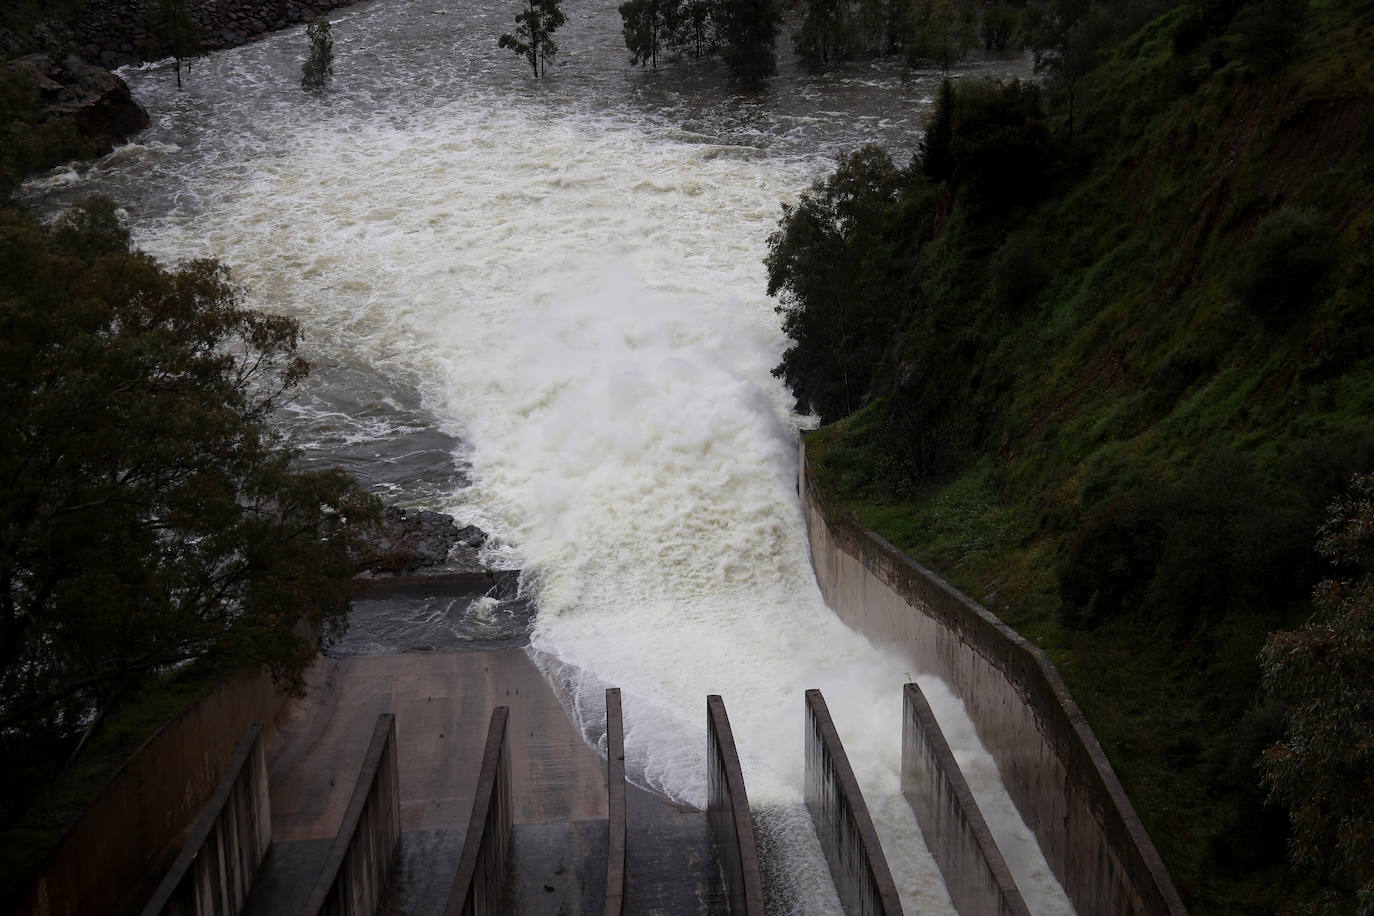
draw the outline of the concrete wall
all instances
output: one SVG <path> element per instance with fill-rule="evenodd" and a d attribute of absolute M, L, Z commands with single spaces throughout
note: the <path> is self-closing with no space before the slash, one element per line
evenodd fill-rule
<path fill-rule="evenodd" d="M 142 916 L 225 916 L 239 913 L 246 901 L 254 877 L 271 843 L 271 815 L 266 762 L 261 739 L 262 726 L 255 724 L 247 729 L 215 792 L 178 857 L 144 911 Z"/>
<path fill-rule="evenodd" d="M 928 846 L 941 871 L 954 906 L 959 913 L 996 914 L 1000 916 L 1030 916 L 1026 906 L 963 775 L 918 684 L 908 683 L 904 689 L 902 763 L 902 791 L 914 810 Z"/>
<path fill-rule="evenodd" d="M 223 684 L 157 732 L 117 771 L 101 794 L 77 819 L 21 898 L 5 908 L 7 912 L 52 916 L 129 912 L 149 893 L 148 876 L 163 873 L 215 790 L 246 728 L 254 722 L 271 722 L 283 702 L 267 672 L 244 673 Z"/>
<path fill-rule="evenodd" d="M 472 810 L 456 876 L 445 910 L 445 916 L 504 916 L 513 836 L 513 809 L 508 732 L 508 707 L 494 708 L 490 722 Z"/>
<path fill-rule="evenodd" d="M 805 696 L 807 726 L 805 737 L 805 803 L 811 815 L 844 911 L 849 916 L 900 916 L 902 910 L 899 897 L 864 800 L 820 690 L 807 690 Z"/>
<path fill-rule="evenodd" d="M 1080 914 L 1183 913 L 1185 909 L 1158 855 L 1079 710 L 1047 658 L 988 612 L 843 513 L 826 509 L 822 495 L 806 477 L 803 452 L 799 482 L 816 578 L 828 603 L 847 624 L 877 643 L 897 648 L 908 656 L 915 670 L 941 676 L 962 699 L 982 741 L 996 761 L 1013 802 L 1038 839 L 1049 864 Z"/>
<path fill-rule="evenodd" d="M 400 799 L 394 715 L 382 714 L 378 718 L 353 794 L 320 876 L 302 913 L 306 916 L 373 916 L 385 892 L 399 851 L 400 835 Z"/>
<path fill-rule="evenodd" d="M 628 826 L 624 737 L 621 697 L 619 688 L 609 688 L 606 693 L 607 775 L 608 799 L 608 848 L 604 916 L 620 916 L 625 912 L 626 882 L 626 845 Z"/>
<path fill-rule="evenodd" d="M 712 695 L 708 697 L 708 816 L 714 840 L 726 879 L 732 914 L 739 916 L 763 916 L 764 904 L 760 866 L 742 772 L 725 706 L 720 696 Z"/>

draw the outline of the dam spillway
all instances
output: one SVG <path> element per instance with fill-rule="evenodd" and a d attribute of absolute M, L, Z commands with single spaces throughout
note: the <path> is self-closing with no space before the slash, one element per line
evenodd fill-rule
<path fill-rule="evenodd" d="M 910 666 L 843 627 L 821 600 L 812 578 L 794 482 L 795 402 L 770 372 L 785 346 L 760 262 L 781 209 L 845 151 L 871 141 L 909 152 L 939 76 L 874 65 L 813 77 L 789 62 L 765 94 L 737 91 L 716 61 L 641 71 L 626 65 L 613 8 L 569 2 L 562 66 L 537 86 L 494 47 L 510 13 L 498 7 L 375 3 L 353 6 L 335 16 L 336 87 L 320 100 L 297 89 L 302 34 L 288 31 L 199 62 L 180 92 L 163 66 L 125 71 L 154 127 L 88 170 L 62 170 L 25 187 L 29 201 L 51 208 L 98 190 L 124 205 L 136 245 L 165 260 L 208 255 L 227 262 L 251 305 L 300 319 L 315 373 L 305 393 L 282 414 L 282 427 L 312 462 L 346 465 L 389 500 L 448 511 L 494 534 L 484 560 L 495 569 L 525 569 L 524 586 L 539 604 L 530 653 L 588 740 L 597 740 L 599 698 L 610 685 L 637 699 L 626 711 L 627 770 L 633 783 L 695 808 L 706 801 L 701 697 L 718 692 L 729 702 L 764 848 L 796 912 L 834 913 L 838 904 L 823 875 L 823 857 L 802 804 L 802 693 L 820 687 L 835 707 L 865 711 L 837 722 L 885 845 L 922 849 L 918 828 L 900 792 L 899 691 Z M 949 911 L 935 862 L 922 852 L 892 866 L 905 896 L 932 912 Z M 1025 73 L 1026 61 L 979 61 L 967 73 Z M 1053 879 L 1033 861 L 1020 867 L 1053 894 Z"/>

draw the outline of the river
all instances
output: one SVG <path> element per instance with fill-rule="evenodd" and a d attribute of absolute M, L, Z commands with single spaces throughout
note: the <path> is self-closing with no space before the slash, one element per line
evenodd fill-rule
<path fill-rule="evenodd" d="M 784 52 L 781 73 L 762 90 L 736 89 L 718 62 L 670 62 L 654 72 L 629 65 L 614 3 L 568 0 L 555 67 L 537 84 L 524 61 L 496 47 L 496 36 L 512 27 L 513 8 L 429 0 L 378 0 L 334 12 L 335 84 L 318 99 L 298 89 L 305 39 L 299 28 L 195 62 L 180 92 L 167 64 L 124 71 L 154 126 L 89 169 L 62 169 L 28 182 L 25 198 L 49 210 L 97 190 L 123 205 L 137 246 L 165 260 L 213 255 L 228 264 L 251 305 L 300 319 L 317 372 L 282 421 L 311 463 L 345 465 L 388 500 L 446 511 L 493 534 L 484 559 L 493 567 L 523 570 L 522 589 L 538 609 L 530 650 L 590 736 L 598 733 L 604 686 L 622 687 L 631 778 L 682 802 L 705 802 L 705 695 L 723 694 L 737 736 L 767 864 L 770 913 L 836 913 L 839 909 L 801 801 L 803 690 L 822 688 L 867 797 L 909 913 L 950 912 L 948 896 L 899 790 L 901 683 L 916 675 L 928 690 L 1034 912 L 1070 911 L 954 697 L 843 626 L 822 602 L 812 577 L 795 485 L 797 417 L 793 398 L 770 373 L 786 346 L 761 262 L 784 203 L 827 172 L 837 154 L 874 141 L 909 159 L 940 76 L 876 62 L 809 76 Z M 1027 75 L 1020 58 L 971 62 L 955 75 Z"/>

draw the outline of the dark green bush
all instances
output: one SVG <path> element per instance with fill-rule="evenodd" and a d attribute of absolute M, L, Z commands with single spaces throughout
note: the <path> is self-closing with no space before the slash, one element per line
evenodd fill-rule
<path fill-rule="evenodd" d="M 1261 219 L 1251 237 L 1240 249 L 1232 282 L 1232 290 L 1246 307 L 1272 327 L 1286 327 L 1300 312 L 1312 309 L 1318 285 L 1337 258 L 1335 225 L 1329 214 L 1318 209 L 1286 206 Z"/>

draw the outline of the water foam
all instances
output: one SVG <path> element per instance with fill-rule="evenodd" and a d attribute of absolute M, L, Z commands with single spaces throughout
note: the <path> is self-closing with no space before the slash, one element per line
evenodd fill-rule
<path fill-rule="evenodd" d="M 680 801 L 704 803 L 705 695 L 723 694 L 737 736 L 764 846 L 771 853 L 772 912 L 839 911 L 800 799 L 804 689 L 824 690 L 911 912 L 950 912 L 948 897 L 899 788 L 902 663 L 844 627 L 824 605 L 813 582 L 796 493 L 794 400 L 770 373 L 786 345 L 765 288 L 761 257 L 780 208 L 823 168 L 825 150 L 789 155 L 778 148 L 799 132 L 840 120 L 816 85 L 816 110 L 780 114 L 770 128 L 748 98 L 719 114 L 679 120 L 581 98 L 570 84 L 542 93 L 497 71 L 500 60 L 474 56 L 445 72 L 410 68 L 377 50 L 394 39 L 396 55 L 422 38 L 429 22 L 376 6 L 353 12 L 336 71 L 351 82 L 327 105 L 295 93 L 290 48 L 281 37 L 200 64 L 186 96 L 169 96 L 155 69 L 128 74 L 138 88 L 162 101 L 158 140 L 124 150 L 78 181 L 144 202 L 132 211 L 137 241 L 161 256 L 213 255 L 229 263 L 256 305 L 301 318 L 319 352 L 333 360 L 364 363 L 425 393 L 425 414 L 467 443 L 471 483 L 435 505 L 496 533 L 503 565 L 521 563 L 539 608 L 532 650 L 592 739 L 599 730 L 601 689 L 622 687 L 630 768 L 635 779 Z M 1021 825 L 958 703 L 937 683 L 924 684 L 990 810 L 994 830 L 1014 839 Z M 1013 844 L 1012 863 L 1038 912 L 1059 912 L 1062 898 L 1032 843 Z M 406 88 L 408 78 L 435 90 L 418 98 Z"/>

